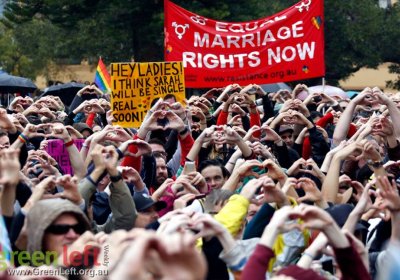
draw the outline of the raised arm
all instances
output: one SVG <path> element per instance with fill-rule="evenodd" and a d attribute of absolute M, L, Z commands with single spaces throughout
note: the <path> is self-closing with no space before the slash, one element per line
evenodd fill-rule
<path fill-rule="evenodd" d="M 17 131 L 17 129 L 13 123 L 10 119 L 7 114 L 7 111 L 4 109 L 0 108 L 0 128 L 12 134 L 15 134 Z"/>
<path fill-rule="evenodd" d="M 78 187 L 80 193 L 85 201 L 86 205 L 89 205 L 90 199 L 92 195 L 96 192 L 97 182 L 99 182 L 105 170 L 105 164 L 103 158 L 102 152 L 103 146 L 96 144 L 92 149 L 91 153 L 91 157 L 93 161 L 94 165 L 94 169 L 85 179 L 80 181 Z"/>
<path fill-rule="evenodd" d="M 391 241 L 396 242 L 400 242 L 400 198 L 398 189 L 397 185 L 395 181 L 390 182 L 388 178 L 385 176 L 383 177 L 378 177 L 377 179 L 382 187 L 382 191 L 378 195 L 383 198 L 383 203 L 380 208 L 383 209 L 387 209 L 391 212 L 392 232 L 391 237 Z"/>
<path fill-rule="evenodd" d="M 336 153 L 333 157 L 326 176 L 321 189 L 323 197 L 327 202 L 335 203 L 338 192 L 339 186 L 339 177 L 341 165 L 342 160 L 346 159 L 350 155 L 356 151 L 360 153 L 362 152 L 362 148 L 360 144 L 355 142 L 348 145 L 344 148 Z"/>
<path fill-rule="evenodd" d="M 292 229 L 294 227 L 289 224 L 289 216 L 291 212 L 291 206 L 285 206 L 274 213 L 274 214 L 270 222 L 265 228 L 259 243 L 253 253 L 248 260 L 241 275 L 241 279 L 246 280 L 266 280 L 266 271 L 269 265 L 270 261 L 275 255 L 272 249 L 276 239 L 280 233 L 283 233 Z"/>
<path fill-rule="evenodd" d="M 225 143 L 233 145 L 237 145 L 238 147 L 242 152 L 243 157 L 246 159 L 250 158 L 253 154 L 252 150 L 250 148 L 240 135 L 233 129 L 227 126 L 224 126 L 223 129 L 224 133 L 223 140 Z"/>
<path fill-rule="evenodd" d="M 84 162 L 76 146 L 75 146 L 73 141 L 66 128 L 63 124 L 59 123 L 58 124 L 54 124 L 52 128 L 52 132 L 51 136 L 55 137 L 64 141 L 64 144 L 68 152 L 71 164 L 74 174 L 78 179 L 78 180 L 82 179 L 85 175 L 86 171 Z"/>
<path fill-rule="evenodd" d="M 199 135 L 195 141 L 186 157 L 188 160 L 192 161 L 196 161 L 199 153 L 203 144 L 206 143 L 210 143 L 212 140 L 213 133 L 215 132 L 215 126 L 210 126 L 212 127 L 207 128 Z"/>
<path fill-rule="evenodd" d="M 11 146 L 11 148 L 16 149 L 21 149 L 27 141 L 28 142 L 30 138 L 37 137 L 43 137 L 44 135 L 43 133 L 39 133 L 38 130 L 38 126 L 31 124 L 27 124 L 24 130 L 14 142 Z"/>
<path fill-rule="evenodd" d="M 400 123 L 400 111 L 397 107 L 395 102 L 394 102 L 378 88 L 376 87 L 371 91 L 373 91 L 373 95 L 384 104 L 386 105 L 389 111 L 389 114 L 393 122 L 393 123 L 398 124 Z M 397 125 L 394 126 L 394 131 L 397 137 L 399 137 L 400 135 L 400 127 Z"/>
<path fill-rule="evenodd" d="M 359 200 L 353 210 L 349 215 L 343 227 L 343 229 L 347 229 L 350 233 L 354 233 L 356 226 L 357 223 L 368 208 L 372 207 L 372 203 L 371 199 L 369 195 L 369 190 L 373 184 L 369 184 L 364 188 L 361 183 L 357 182 L 354 183 L 356 184 L 360 184 L 359 187 L 363 190 Z"/>
<path fill-rule="evenodd" d="M 16 188 L 19 181 L 19 171 L 21 167 L 19 161 L 19 150 L 15 150 L 11 148 L 7 149 L 0 150 L 0 168 L 1 172 L 0 179 L 0 184 L 2 188 L 1 201 L 1 210 L 3 216 L 12 217 L 14 213 L 14 206 L 16 195 Z"/>
<path fill-rule="evenodd" d="M 233 191 L 235 191 L 238 187 L 240 180 L 247 176 L 253 176 L 258 177 L 258 174 L 251 169 L 256 168 L 263 168 L 264 166 L 262 163 L 257 160 L 246 160 L 241 166 L 237 167 L 229 178 L 225 183 L 222 188 L 223 189 L 227 189 Z"/>
<path fill-rule="evenodd" d="M 333 136 L 333 143 L 334 145 L 338 145 L 341 141 L 346 140 L 347 135 L 349 128 L 356 106 L 365 101 L 368 102 L 372 99 L 372 90 L 369 88 L 365 88 L 362 92 L 355 97 L 348 105 L 345 110 L 342 114 L 335 128 Z"/>
<path fill-rule="evenodd" d="M 105 162 L 105 167 L 110 177 L 111 182 L 110 189 L 111 194 L 110 195 L 109 203 L 112 213 L 112 219 L 107 221 L 103 228 L 105 232 L 110 232 L 113 230 L 123 229 L 126 230 L 131 230 L 133 227 L 137 216 L 137 212 L 135 206 L 132 195 L 130 193 L 129 189 L 123 179 L 121 173 L 117 170 L 118 162 L 118 154 L 114 147 L 106 147 L 105 150 L 108 155 L 108 157 Z"/>

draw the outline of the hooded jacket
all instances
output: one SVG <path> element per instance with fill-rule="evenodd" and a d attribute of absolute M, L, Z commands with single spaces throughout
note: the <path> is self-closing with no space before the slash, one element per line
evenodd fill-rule
<path fill-rule="evenodd" d="M 36 251 L 42 251 L 45 249 L 42 247 L 44 234 L 46 229 L 61 215 L 65 213 L 70 213 L 74 215 L 78 220 L 81 223 L 85 226 L 87 230 L 90 230 L 90 224 L 87 218 L 80 208 L 71 202 L 67 200 L 61 199 L 49 199 L 47 200 L 42 200 L 36 203 L 27 214 L 27 224 L 28 240 L 28 244 L 27 248 L 28 252 L 32 253 Z"/>

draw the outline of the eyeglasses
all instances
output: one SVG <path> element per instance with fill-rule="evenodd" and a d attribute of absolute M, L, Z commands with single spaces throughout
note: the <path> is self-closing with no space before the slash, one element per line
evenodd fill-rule
<path fill-rule="evenodd" d="M 86 230 L 84 226 L 81 224 L 67 225 L 69 224 L 58 224 L 54 225 L 50 225 L 46 230 L 47 233 L 51 233 L 53 234 L 60 235 L 68 233 L 70 229 L 73 229 L 75 233 L 79 234 L 83 234 Z"/>

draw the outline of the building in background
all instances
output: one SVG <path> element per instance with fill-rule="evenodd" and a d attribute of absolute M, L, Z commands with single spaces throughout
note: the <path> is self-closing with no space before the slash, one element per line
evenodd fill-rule
<path fill-rule="evenodd" d="M 390 8 L 393 4 L 397 2 L 397 0 L 378 0 L 379 6 L 382 8 L 387 9 L 385 8 Z"/>
<path fill-rule="evenodd" d="M 49 81 L 54 82 L 59 82 L 64 83 L 74 81 L 82 83 L 88 82 L 91 83 L 94 81 L 96 70 L 96 65 L 90 65 L 86 60 L 82 60 L 80 64 L 62 65 L 58 65 L 53 68 L 55 69 L 46 75 L 48 76 L 43 76 L 41 75 L 36 78 L 35 83 L 39 89 L 44 89 L 49 86 Z"/>
<path fill-rule="evenodd" d="M 386 87 L 386 82 L 390 80 L 394 80 L 398 79 L 397 74 L 393 74 L 389 73 L 388 67 L 391 63 L 384 63 L 379 65 L 377 69 L 366 68 L 362 68 L 347 79 L 340 81 L 340 87 L 346 90 L 360 91 L 367 86 L 374 87 L 376 86 L 386 91 L 391 92 L 397 92 L 398 90 L 391 89 Z"/>

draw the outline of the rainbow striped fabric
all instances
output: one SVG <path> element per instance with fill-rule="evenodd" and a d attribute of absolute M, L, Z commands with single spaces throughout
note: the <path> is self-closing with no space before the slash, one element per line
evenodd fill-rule
<path fill-rule="evenodd" d="M 95 78 L 94 82 L 99 89 L 106 93 L 107 92 L 111 92 L 111 79 L 106 67 L 101 58 L 102 57 L 100 57 L 96 71 Z"/>

